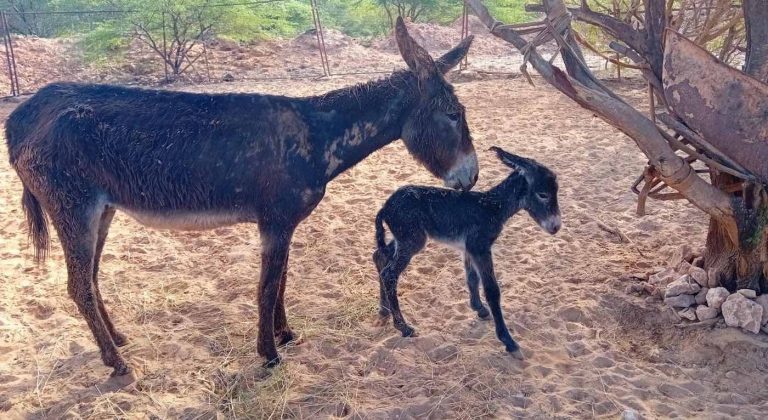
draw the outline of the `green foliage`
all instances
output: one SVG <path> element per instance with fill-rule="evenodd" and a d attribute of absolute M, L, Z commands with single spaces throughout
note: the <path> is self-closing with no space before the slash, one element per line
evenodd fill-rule
<path fill-rule="evenodd" d="M 84 34 L 79 40 L 79 44 L 83 51 L 86 62 L 91 63 L 100 64 L 108 60 L 113 60 L 124 52 L 129 43 L 129 39 L 126 35 L 124 25 L 114 22 L 106 22 L 98 25 L 95 29 Z"/>
<path fill-rule="evenodd" d="M 115 10 L 135 10 L 135 13 L 101 14 L 49 14 L 33 15 L 8 13 L 14 32 L 50 37 L 61 36 L 78 36 L 88 61 L 99 61 L 119 53 L 126 46 L 134 24 L 141 23 L 154 38 L 162 39 L 163 10 L 167 13 L 171 11 L 198 25 L 211 25 L 210 33 L 215 36 L 242 42 L 274 38 L 293 37 L 313 27 L 312 16 L 309 0 L 287 0 L 263 4 L 245 4 L 235 1 L 236 5 L 220 7 L 215 5 L 225 3 L 219 0 L 0 0 L 0 9 L 13 10 L 21 5 L 21 10 L 41 12 L 62 11 Z M 414 21 L 451 24 L 460 17 L 463 5 L 462 0 L 317 0 L 322 21 L 325 26 L 339 30 L 352 37 L 369 39 L 387 34 L 398 11 L 411 17 Z M 485 0 L 486 4 L 494 15 L 505 23 L 517 23 L 533 20 L 537 15 L 524 12 L 525 0 Z"/>
<path fill-rule="evenodd" d="M 530 3 L 536 3 L 529 0 L 486 0 L 485 3 L 489 10 L 496 19 L 507 24 L 513 24 L 534 21 L 537 17 L 537 13 L 529 13 L 525 11 L 525 4 Z"/>

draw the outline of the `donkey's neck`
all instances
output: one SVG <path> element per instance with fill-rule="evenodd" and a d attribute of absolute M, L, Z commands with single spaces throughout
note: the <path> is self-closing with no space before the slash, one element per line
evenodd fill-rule
<path fill-rule="evenodd" d="M 316 111 L 324 116 L 322 131 L 326 133 L 323 140 L 323 161 L 327 164 L 324 176 L 328 182 L 358 163 L 377 150 L 400 138 L 406 117 L 419 100 L 415 80 L 408 72 L 398 72 L 385 79 L 338 90 L 311 99 Z"/>

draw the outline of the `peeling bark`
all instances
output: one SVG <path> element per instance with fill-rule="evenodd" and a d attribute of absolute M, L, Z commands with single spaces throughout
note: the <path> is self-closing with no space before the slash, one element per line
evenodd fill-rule
<path fill-rule="evenodd" d="M 768 184 L 768 84 L 762 83 L 724 64 L 705 50 L 674 31 L 668 30 L 665 53 L 663 81 L 665 98 L 669 106 L 681 120 L 730 158 L 748 170 L 764 183 Z"/>

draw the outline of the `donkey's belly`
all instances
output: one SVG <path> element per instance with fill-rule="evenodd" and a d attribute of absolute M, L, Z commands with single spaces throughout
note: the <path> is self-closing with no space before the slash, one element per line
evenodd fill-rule
<path fill-rule="evenodd" d="M 150 227 L 159 229 L 180 230 L 205 230 L 228 226 L 239 223 L 250 221 L 239 214 L 224 212 L 188 212 L 166 213 L 151 212 L 121 209 L 141 224 Z"/>

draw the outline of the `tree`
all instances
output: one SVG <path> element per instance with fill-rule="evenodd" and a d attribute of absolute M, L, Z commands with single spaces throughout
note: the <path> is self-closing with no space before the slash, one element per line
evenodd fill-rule
<path fill-rule="evenodd" d="M 175 80 L 203 56 L 202 52 L 192 56 L 194 48 L 205 41 L 214 23 L 221 18 L 221 11 L 211 8 L 209 0 L 181 2 L 170 0 L 163 0 L 158 7 L 146 10 L 137 15 L 133 23 L 135 37 L 146 44 L 160 57 L 171 72 L 169 79 Z"/>
<path fill-rule="evenodd" d="M 524 51 L 531 65 L 552 85 L 583 107 L 590 110 L 632 138 L 650 161 L 644 175 L 645 183 L 640 199 L 667 186 L 710 216 L 710 228 L 704 252 L 704 263 L 712 279 L 731 289 L 748 288 L 768 293 L 768 193 L 764 190 L 768 179 L 768 86 L 764 82 L 766 74 L 768 37 L 764 36 L 768 21 L 768 2 L 761 0 L 744 0 L 743 10 L 749 17 L 745 22 L 748 58 L 745 68 L 755 79 L 729 67 L 674 30 L 675 19 L 689 19 L 687 1 L 675 15 L 676 1 L 646 0 L 625 20 L 591 10 L 585 0 L 577 7 L 566 9 L 562 0 L 545 0 L 533 9 L 547 14 L 547 20 L 527 26 L 541 31 L 532 45 L 517 32 L 519 28 L 502 25 L 493 18 L 480 0 L 467 0 L 469 5 L 494 34 Z M 661 103 L 661 111 L 651 102 L 650 118 L 628 104 L 599 82 L 584 64 L 577 38 L 571 27 L 572 18 L 598 27 L 619 42 L 612 42 L 610 47 L 632 58 L 647 80 L 651 90 Z M 536 53 L 536 44 L 555 39 L 565 62 L 566 74 Z M 690 166 L 696 159 L 708 166 L 707 177 L 703 177 Z M 727 37 L 728 29 L 720 34 Z"/>

